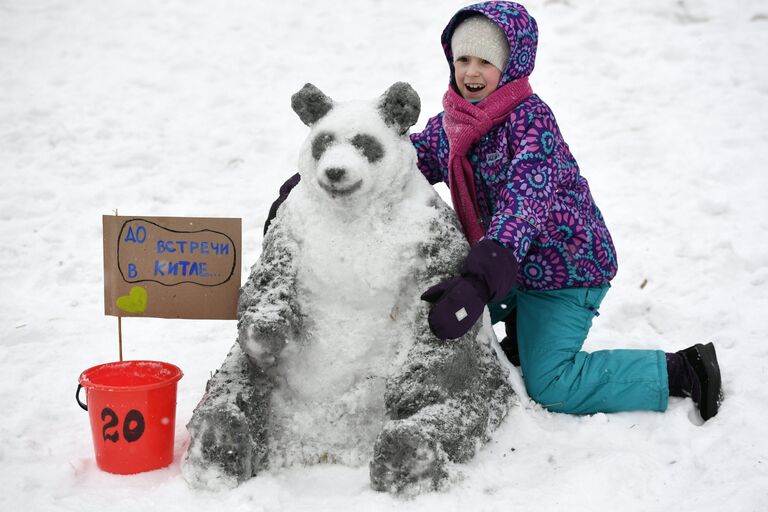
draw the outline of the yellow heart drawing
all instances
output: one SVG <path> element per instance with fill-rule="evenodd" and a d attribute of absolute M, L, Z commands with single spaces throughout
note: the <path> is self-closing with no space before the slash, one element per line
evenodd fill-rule
<path fill-rule="evenodd" d="M 131 288 L 129 295 L 118 297 L 116 303 L 117 307 L 122 310 L 129 313 L 142 313 L 145 311 L 147 304 L 147 291 L 142 287 L 136 286 Z"/>

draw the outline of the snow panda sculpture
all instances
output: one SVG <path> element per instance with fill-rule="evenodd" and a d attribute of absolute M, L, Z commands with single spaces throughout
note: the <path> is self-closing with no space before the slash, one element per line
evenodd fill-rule
<path fill-rule="evenodd" d="M 419 117 L 420 98 L 407 83 L 396 83 L 375 101 L 336 103 L 309 83 L 292 97 L 292 108 L 311 130 L 299 154 L 301 181 L 281 207 L 264 240 L 262 252 L 239 296 L 238 340 L 210 382 L 187 427 L 192 438 L 181 468 L 190 485 L 208 488 L 239 483 L 266 469 L 298 464 L 335 463 L 357 466 L 369 463 L 371 485 L 375 490 L 410 493 L 439 488 L 446 483 L 452 464 L 468 461 L 505 416 L 515 396 L 491 344 L 495 338 L 487 314 L 463 338 L 442 342 L 431 333 L 427 319 L 430 306 L 419 297 L 428 287 L 458 272 L 469 249 L 453 211 L 444 204 L 416 167 L 416 153 L 406 133 Z"/>

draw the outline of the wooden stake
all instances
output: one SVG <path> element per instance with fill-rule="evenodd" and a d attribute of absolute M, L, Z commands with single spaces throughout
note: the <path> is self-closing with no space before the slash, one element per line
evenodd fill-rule
<path fill-rule="evenodd" d="M 119 348 L 119 361 L 121 362 L 123 361 L 122 330 L 122 317 L 118 315 L 118 326 Z M 118 217 L 118 211 L 117 207 L 114 211 L 116 217 L 117 215 Z"/>
<path fill-rule="evenodd" d="M 121 323 L 122 317 L 118 315 L 118 325 L 119 347 L 119 359 L 121 363 L 123 360 L 122 333 L 122 321 Z"/>

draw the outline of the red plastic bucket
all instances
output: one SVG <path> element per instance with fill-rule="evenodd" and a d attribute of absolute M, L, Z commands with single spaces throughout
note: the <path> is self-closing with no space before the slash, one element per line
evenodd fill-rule
<path fill-rule="evenodd" d="M 173 364 L 154 361 L 124 361 L 108 363 L 92 367 L 81 373 L 76 394 L 77 402 L 89 415 L 97 465 L 101 470 L 118 474 L 131 474 L 166 467 L 173 461 L 177 383 L 184 373 Z M 81 388 L 85 388 L 87 405 L 82 403 L 79 396 Z"/>

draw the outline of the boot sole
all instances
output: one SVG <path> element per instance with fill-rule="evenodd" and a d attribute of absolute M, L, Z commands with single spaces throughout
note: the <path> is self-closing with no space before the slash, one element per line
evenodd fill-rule
<path fill-rule="evenodd" d="M 722 391 L 720 370 L 714 345 L 711 342 L 705 345 L 698 344 L 684 351 L 686 357 L 699 377 L 701 382 L 701 399 L 699 405 L 700 414 L 705 421 L 716 415 L 723 397 Z"/>

